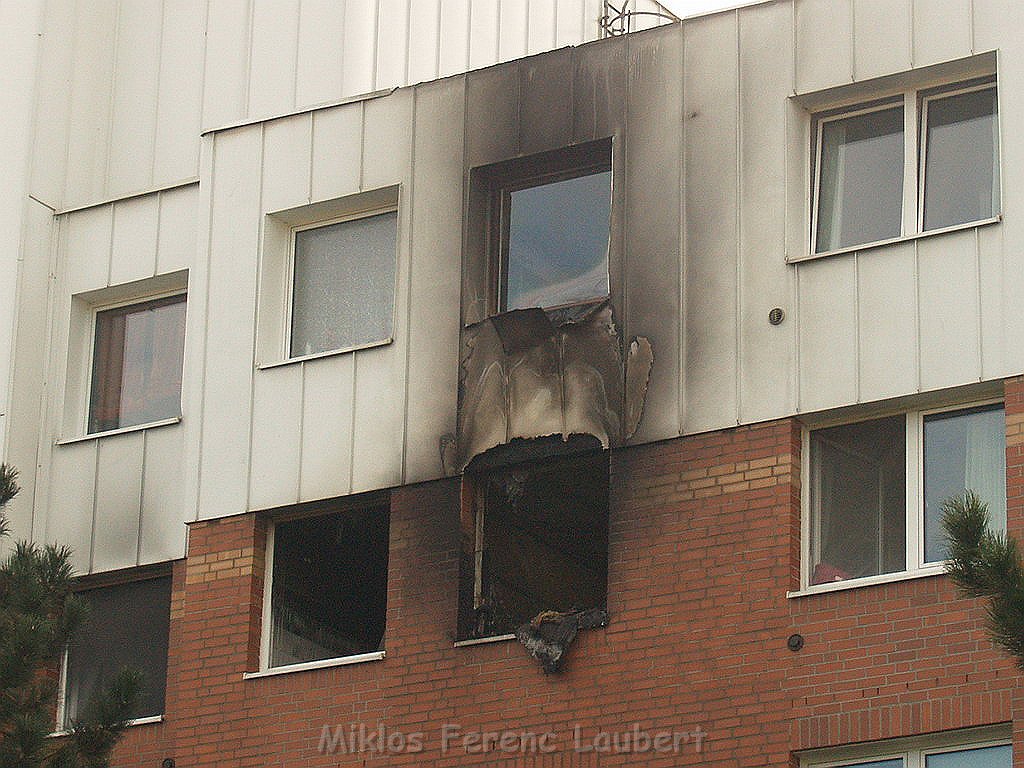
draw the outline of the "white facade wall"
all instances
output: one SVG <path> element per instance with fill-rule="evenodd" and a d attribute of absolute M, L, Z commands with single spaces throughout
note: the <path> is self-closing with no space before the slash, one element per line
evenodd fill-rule
<path fill-rule="evenodd" d="M 510 68 L 311 110 L 359 94 L 444 76 L 595 37 L 596 4 L 580 2 L 348 2 L 344 15 L 315 0 L 128 0 L 83 4 L 50 2 L 39 66 L 32 195 L 63 213 L 54 218 L 40 203 L 25 217 L 22 252 L 35 268 L 18 304 L 26 349 L 17 351 L 12 412 L 22 426 L 8 440 L 7 456 L 29 476 L 18 531 L 73 544 L 81 570 L 105 570 L 183 555 L 185 522 L 440 477 L 439 436 L 455 430 L 465 163 L 499 152 L 507 156 L 615 134 L 620 261 L 612 267 L 613 294 L 624 336 L 647 335 L 654 346 L 655 365 L 639 442 L 990 381 L 1024 371 L 1024 329 L 1021 324 L 1024 224 L 1024 154 L 1014 136 L 1024 120 L 1024 12 L 1014 0 L 775 0 L 689 20 L 684 24 L 579 50 L 579 83 L 599 85 L 610 45 L 625 77 L 627 98 L 620 114 L 555 114 L 509 129 L 509 120 L 531 107 L 508 96 L 508 121 L 486 108 L 509 87 Z M 999 223 L 794 264 L 808 249 L 808 94 L 996 50 L 1002 138 L 1003 218 Z M 400 187 L 395 341 L 388 346 L 271 368 L 256 367 L 258 286 L 265 214 L 393 184 Z M 74 341 L 71 295 L 188 269 L 189 301 L 182 423 L 103 439 L 73 440 L 68 428 L 68 357 Z M 782 326 L 766 322 L 773 306 L 787 312 Z M 495 126 L 483 148 L 480 126 Z"/>

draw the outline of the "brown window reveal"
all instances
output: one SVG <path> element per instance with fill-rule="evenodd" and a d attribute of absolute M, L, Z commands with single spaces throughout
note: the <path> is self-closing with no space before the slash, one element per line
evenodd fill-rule
<path fill-rule="evenodd" d="M 608 523 L 608 453 L 604 451 L 507 466 L 466 475 L 463 514 L 463 547 L 460 607 L 460 638 L 469 639 L 508 634 L 547 611 L 566 612 L 605 608 L 607 592 Z"/>

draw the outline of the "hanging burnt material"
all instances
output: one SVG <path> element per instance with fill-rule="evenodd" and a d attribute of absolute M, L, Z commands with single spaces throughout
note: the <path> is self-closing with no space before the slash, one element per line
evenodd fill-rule
<path fill-rule="evenodd" d="M 474 457 L 517 438 L 527 439 L 550 436 L 593 435 L 607 449 L 628 440 L 637 429 L 642 414 L 653 356 L 649 341 L 642 337 L 632 340 L 624 356 L 609 300 L 598 304 L 550 314 L 539 308 L 515 310 L 495 315 L 466 328 L 463 333 L 466 352 L 461 365 L 458 435 L 442 437 L 441 451 L 447 475 L 462 472 Z"/>
<path fill-rule="evenodd" d="M 539 614 L 531 621 L 522 625 L 515 630 L 515 636 L 527 649 L 531 655 L 540 662 L 545 674 L 552 674 L 560 672 L 566 653 L 580 630 L 606 626 L 608 622 L 607 612 L 603 609 L 564 613 L 553 611 L 545 611 Z"/>

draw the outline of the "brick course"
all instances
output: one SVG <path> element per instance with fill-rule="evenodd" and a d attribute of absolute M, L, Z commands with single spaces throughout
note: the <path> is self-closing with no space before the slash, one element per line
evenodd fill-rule
<path fill-rule="evenodd" d="M 174 757 L 179 768 L 210 766 L 500 765 L 540 767 L 640 765 L 791 766 L 796 750 L 1012 721 L 1020 706 L 1020 677 L 1012 662 L 985 638 L 983 606 L 957 597 L 947 577 L 935 576 L 796 598 L 785 595 L 799 586 L 801 428 L 793 419 L 617 450 L 611 457 L 609 627 L 579 635 L 563 675 L 546 677 L 515 641 L 453 648 L 457 608 L 460 485 L 457 478 L 392 490 L 386 658 L 381 661 L 244 680 L 242 673 L 257 669 L 266 530 L 263 518 L 254 514 L 192 524 L 188 557 L 175 566 L 166 722 L 132 729 L 118 750 L 116 765 L 159 766 L 161 757 Z M 634 722 L 647 731 L 706 732 L 701 752 L 690 742 L 677 754 L 602 754 L 573 751 L 572 726 L 582 725 L 584 735 L 626 731 Z M 423 752 L 410 754 L 318 754 L 322 726 L 357 724 L 423 734 Z M 477 731 L 555 732 L 551 754 L 440 752 L 441 729 L 446 722 Z M 1024 535 L 1024 378 L 1006 381 L 1008 489 L 1010 530 Z M 785 647 L 789 634 L 802 633 L 807 645 L 796 654 Z M 1014 726 L 1018 767 L 1024 765 L 1021 727 Z"/>

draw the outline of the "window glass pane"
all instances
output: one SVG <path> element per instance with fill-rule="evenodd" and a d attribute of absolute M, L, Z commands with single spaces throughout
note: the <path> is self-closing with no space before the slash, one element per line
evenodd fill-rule
<path fill-rule="evenodd" d="M 879 761 L 861 762 L 849 764 L 843 764 L 842 768 L 904 768 L 904 761 L 901 757 Z"/>
<path fill-rule="evenodd" d="M 822 126 L 817 219 L 816 251 L 821 252 L 899 236 L 901 232 L 904 164 L 903 108 L 896 107 L 825 122 Z"/>
<path fill-rule="evenodd" d="M 961 494 L 967 489 L 973 490 L 988 506 L 993 527 L 998 530 L 1006 530 L 1005 425 L 1003 406 L 997 405 L 983 408 L 931 415 L 924 419 L 924 476 L 925 562 L 933 562 L 946 559 L 947 549 L 941 523 L 943 502 L 950 497 Z"/>
<path fill-rule="evenodd" d="M 811 506 L 812 512 L 811 585 L 905 570 L 905 418 L 899 416 L 814 431 L 811 435 Z"/>
<path fill-rule="evenodd" d="M 609 294 L 608 251 L 611 196 L 611 171 L 606 171 L 533 187 L 511 192 L 508 242 L 505 309 L 536 307 L 549 308 L 604 297 Z"/>
<path fill-rule="evenodd" d="M 1012 750 L 1010 745 L 997 746 L 926 755 L 926 768 L 1012 768 Z"/>
<path fill-rule="evenodd" d="M 147 423 L 179 416 L 184 339 L 186 296 L 181 295 L 99 312 L 96 316 L 96 323 L 89 419 L 89 433 Z"/>
<path fill-rule="evenodd" d="M 392 333 L 394 305 L 397 231 L 397 211 L 300 231 L 295 234 L 290 357 L 348 348 L 389 339 Z"/>
<path fill-rule="evenodd" d="M 927 138 L 925 172 L 924 229 L 928 230 L 990 218 L 1000 211 L 998 159 L 997 105 L 995 88 L 991 88 L 927 101 Z"/>
<path fill-rule="evenodd" d="M 171 580 L 167 577 L 136 582 L 83 592 L 79 594 L 89 606 L 89 614 L 69 646 L 66 682 L 65 728 L 77 717 L 95 694 L 125 667 L 140 671 L 143 677 L 140 700 L 133 715 L 137 718 L 163 714 L 167 662 Z"/>
<path fill-rule="evenodd" d="M 385 621 L 388 549 L 388 510 L 387 505 L 279 523 L 275 526 L 271 601 L 272 625 L 270 651 L 270 667 L 377 651 L 382 648 Z"/>

